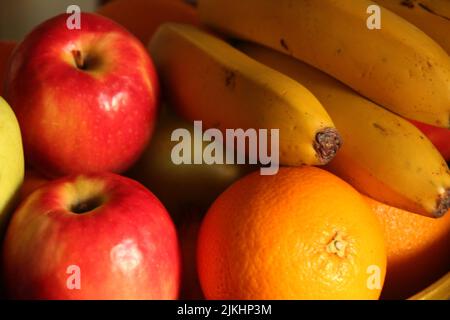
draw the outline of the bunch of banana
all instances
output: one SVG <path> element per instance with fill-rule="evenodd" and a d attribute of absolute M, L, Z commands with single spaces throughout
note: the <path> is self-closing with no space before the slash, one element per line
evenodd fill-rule
<path fill-rule="evenodd" d="M 373 0 L 377 3 L 400 16 L 416 26 L 427 34 L 437 42 L 450 55 L 450 37 L 449 33 L 450 29 L 450 0 Z"/>
<path fill-rule="evenodd" d="M 202 120 L 204 126 L 218 128 L 222 130 L 238 128 L 244 129 L 279 129 L 279 162 L 285 165 L 324 165 L 333 158 L 341 144 L 340 137 L 331 119 L 318 100 L 303 86 L 286 76 L 250 58 L 225 42 L 193 26 L 170 23 L 161 26 L 150 43 L 150 51 L 157 67 L 163 83 L 170 93 L 170 100 L 179 113 L 189 120 Z"/>
<path fill-rule="evenodd" d="M 302 84 L 316 96 L 331 116 L 345 142 L 333 161 L 327 166 L 330 170 L 346 180 L 359 190 L 378 200 L 388 204 L 425 215 L 437 217 L 446 213 L 450 206 L 450 172 L 444 159 L 431 143 L 414 125 L 389 111 L 362 97 L 346 86 L 322 72 L 304 63 L 270 49 L 251 44 L 242 44 L 237 47 L 251 57 L 285 74 Z"/>
<path fill-rule="evenodd" d="M 238 1 L 220 0 L 198 0 L 198 10 L 202 21 L 217 30 L 230 36 L 259 43 L 295 57 L 312 65 L 338 79 L 369 99 L 402 116 L 440 127 L 450 128 L 450 59 L 446 52 L 432 39 L 412 24 L 385 8 L 381 8 L 381 29 L 370 30 L 367 22 L 371 15 L 369 10 L 375 3 L 368 0 L 323 0 L 319 1 L 303 0 L 242 0 Z"/>

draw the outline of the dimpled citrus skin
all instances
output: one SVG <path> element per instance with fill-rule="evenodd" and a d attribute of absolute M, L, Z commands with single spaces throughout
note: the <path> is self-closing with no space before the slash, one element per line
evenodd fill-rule
<path fill-rule="evenodd" d="M 404 299 L 410 297 L 426 287 L 436 281 L 450 269 L 450 212 L 438 219 L 429 218 L 387 205 L 366 197 L 367 201 L 379 219 L 383 228 L 386 243 L 388 264 L 386 281 L 381 298 L 386 299 Z"/>
<path fill-rule="evenodd" d="M 200 231 L 197 255 L 199 276 L 205 296 L 210 299 L 378 299 L 381 290 L 370 290 L 367 285 L 369 274 L 366 269 L 373 264 L 379 267 L 381 286 L 384 279 L 386 264 L 386 255 L 381 228 L 376 217 L 360 195 L 351 186 L 329 173 L 314 167 L 281 168 L 278 174 L 273 176 L 260 176 L 258 172 L 248 175 L 234 184 L 217 199 L 208 212 Z M 332 251 L 333 239 L 345 245 L 342 257 Z"/>

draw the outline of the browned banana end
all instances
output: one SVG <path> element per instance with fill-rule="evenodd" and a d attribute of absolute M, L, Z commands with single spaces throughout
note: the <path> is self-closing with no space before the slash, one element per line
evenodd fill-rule
<path fill-rule="evenodd" d="M 314 148 L 317 153 L 317 157 L 319 158 L 320 163 L 324 165 L 331 161 L 335 156 L 338 151 L 342 145 L 342 139 L 338 131 L 334 128 L 326 128 L 316 133 L 314 144 Z"/>
<path fill-rule="evenodd" d="M 450 189 L 447 189 L 445 193 L 441 195 L 437 201 L 437 207 L 435 211 L 433 213 L 434 216 L 438 218 L 443 216 L 449 211 L 450 207 Z"/>

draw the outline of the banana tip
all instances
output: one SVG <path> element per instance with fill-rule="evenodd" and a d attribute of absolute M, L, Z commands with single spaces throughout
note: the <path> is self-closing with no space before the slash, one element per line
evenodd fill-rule
<path fill-rule="evenodd" d="M 438 218 L 444 216 L 450 209 L 450 189 L 448 189 L 441 195 L 440 195 L 438 200 L 437 201 L 437 205 L 436 209 L 433 213 L 434 216 Z"/>
<path fill-rule="evenodd" d="M 314 144 L 314 148 L 321 164 L 326 164 L 332 160 L 342 145 L 342 139 L 338 131 L 334 128 L 326 128 L 321 130 L 316 134 Z"/>

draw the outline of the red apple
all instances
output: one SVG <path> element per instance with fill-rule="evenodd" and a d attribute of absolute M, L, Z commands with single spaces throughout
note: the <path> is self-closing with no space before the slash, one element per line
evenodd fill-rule
<path fill-rule="evenodd" d="M 5 72 L 6 71 L 9 60 L 9 59 L 14 49 L 17 44 L 15 42 L 11 41 L 0 41 L 0 96 L 2 96 L 3 84 L 4 80 L 3 80 Z"/>
<path fill-rule="evenodd" d="M 5 81 L 5 96 L 17 115 L 22 131 L 26 158 L 29 164 L 48 176 L 57 176 L 79 173 L 90 173 L 107 171 L 121 172 L 127 169 L 139 156 L 150 138 L 154 125 L 157 108 L 159 89 L 156 73 L 150 57 L 141 42 L 119 25 L 107 18 L 92 14 L 81 13 L 81 30 L 71 30 L 65 25 L 69 15 L 63 14 L 46 21 L 31 32 L 13 53 Z"/>
<path fill-rule="evenodd" d="M 7 231 L 3 249 L 3 269 L 8 297 L 15 299 L 176 299 L 178 294 L 180 278 L 180 254 L 175 227 L 168 213 L 158 199 L 149 191 L 133 180 L 110 173 L 72 176 L 50 182 L 33 193 L 23 202 L 14 214 Z"/>
<path fill-rule="evenodd" d="M 49 180 L 46 179 L 41 175 L 35 171 L 31 169 L 26 169 L 25 174 L 24 180 L 19 193 L 19 200 L 22 201 L 25 199 L 36 190 L 47 183 Z"/>
<path fill-rule="evenodd" d="M 450 129 L 436 127 L 426 124 L 415 121 L 410 121 L 417 127 L 427 136 L 440 152 L 443 156 L 446 161 L 450 161 Z"/>

